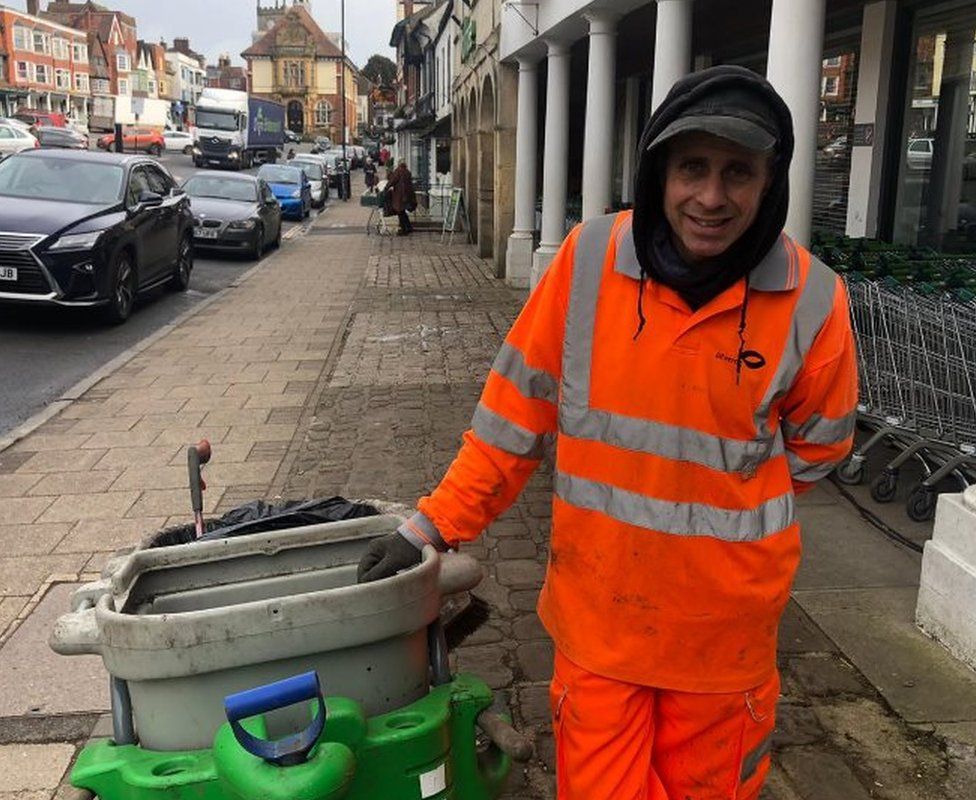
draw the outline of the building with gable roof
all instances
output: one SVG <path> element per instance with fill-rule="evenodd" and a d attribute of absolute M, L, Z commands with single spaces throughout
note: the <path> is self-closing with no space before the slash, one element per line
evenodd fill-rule
<path fill-rule="evenodd" d="M 287 126 L 298 134 L 327 135 L 335 142 L 351 142 L 357 122 L 358 69 L 348 57 L 343 61 L 341 49 L 317 24 L 311 14 L 307 0 L 292 0 L 290 5 L 284 0 L 276 0 L 273 7 L 264 9 L 258 0 L 258 27 L 253 44 L 240 55 L 247 61 L 248 83 L 252 94 L 281 103 L 286 106 Z M 345 80 L 345 138 L 342 129 L 342 76 Z"/>
<path fill-rule="evenodd" d="M 130 103 L 133 90 L 133 77 L 137 56 L 137 36 L 135 19 L 127 14 L 109 9 L 90 0 L 81 3 L 52 0 L 44 11 L 38 13 L 41 17 L 87 34 L 90 65 L 91 112 L 88 126 L 94 130 L 111 130 L 116 120 L 116 102 L 119 97 L 126 97 L 125 105 Z"/>

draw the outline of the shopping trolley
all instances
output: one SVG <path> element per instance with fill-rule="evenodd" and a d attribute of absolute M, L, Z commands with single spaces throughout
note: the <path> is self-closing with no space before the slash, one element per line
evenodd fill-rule
<path fill-rule="evenodd" d="M 856 342 L 860 388 L 859 425 L 872 434 L 835 473 L 840 483 L 855 484 L 862 482 L 867 453 L 882 443 L 894 448 L 898 453 L 871 482 L 871 496 L 880 504 L 894 500 L 901 467 L 911 459 L 919 463 L 924 477 L 908 494 L 906 509 L 912 520 L 929 520 L 934 513 L 939 483 L 951 476 L 964 488 L 976 478 L 976 304 L 933 289 L 906 287 L 889 278 L 870 281 L 855 273 L 845 275 Z"/>

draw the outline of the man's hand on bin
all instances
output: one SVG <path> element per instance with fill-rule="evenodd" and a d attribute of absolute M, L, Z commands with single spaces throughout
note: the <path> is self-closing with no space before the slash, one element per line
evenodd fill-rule
<path fill-rule="evenodd" d="M 359 563 L 357 574 L 357 583 L 365 583 L 392 576 L 398 572 L 416 565 L 421 561 L 421 551 L 399 533 L 392 533 L 376 539 L 371 543 Z"/>

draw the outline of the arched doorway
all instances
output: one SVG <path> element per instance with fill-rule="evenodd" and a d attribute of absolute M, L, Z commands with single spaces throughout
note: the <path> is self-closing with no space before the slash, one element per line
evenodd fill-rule
<path fill-rule="evenodd" d="M 303 134 L 305 129 L 304 110 L 303 104 L 299 101 L 293 100 L 288 102 L 287 107 L 287 124 L 289 129 L 298 134 Z"/>
<path fill-rule="evenodd" d="M 479 255 L 484 258 L 494 258 L 494 189 L 495 137 L 495 105 L 494 88 L 490 79 L 486 77 L 483 85 L 477 134 L 478 148 L 477 240 Z"/>

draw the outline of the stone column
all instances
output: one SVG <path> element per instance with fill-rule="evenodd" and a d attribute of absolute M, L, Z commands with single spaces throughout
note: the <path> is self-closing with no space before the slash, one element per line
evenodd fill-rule
<path fill-rule="evenodd" d="M 565 237 L 565 227 L 568 157 L 570 58 L 569 46 L 563 42 L 548 41 L 548 67 L 543 174 L 543 203 L 540 245 L 534 255 L 530 286 L 535 287 Z"/>
<path fill-rule="evenodd" d="M 894 43 L 897 0 L 881 0 L 866 4 L 863 11 L 861 41 L 859 57 L 855 124 L 869 126 L 870 140 L 860 144 L 855 140 L 852 150 L 849 184 L 846 233 L 853 237 L 876 237 L 878 228 L 880 181 L 888 118 L 888 99 L 892 71 L 890 67 Z"/>
<path fill-rule="evenodd" d="M 514 229 L 508 240 L 506 259 L 506 280 L 510 285 L 521 288 L 528 288 L 531 275 L 534 240 L 537 173 L 537 140 L 538 64 L 533 60 L 519 59 L 517 113 L 514 211 Z"/>
<path fill-rule="evenodd" d="M 652 98 L 652 110 L 659 106 L 675 82 L 689 73 L 691 61 L 691 48 L 693 0 L 657 0 L 657 13 Z"/>
<path fill-rule="evenodd" d="M 785 230 L 803 246 L 809 243 L 811 229 L 817 133 L 820 104 L 825 6 L 826 0 L 773 0 L 770 29 L 767 77 L 786 102 L 793 116 L 795 147 L 790 173 L 790 204 Z"/>
<path fill-rule="evenodd" d="M 584 135 L 582 216 L 584 220 L 607 213 L 611 202 L 612 171 L 615 118 L 615 83 L 616 15 L 601 10 L 583 14 L 589 23 L 589 50 Z"/>
<path fill-rule="evenodd" d="M 632 204 L 634 199 L 633 186 L 638 158 L 636 151 L 639 135 L 637 128 L 640 81 L 638 77 L 632 77 L 627 79 L 625 86 L 625 101 L 623 117 L 624 128 L 622 138 L 622 170 L 621 199 L 623 204 Z"/>

